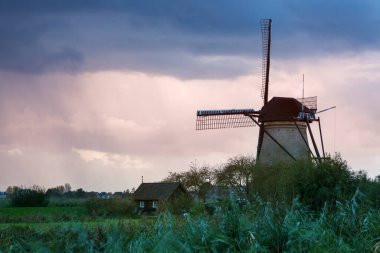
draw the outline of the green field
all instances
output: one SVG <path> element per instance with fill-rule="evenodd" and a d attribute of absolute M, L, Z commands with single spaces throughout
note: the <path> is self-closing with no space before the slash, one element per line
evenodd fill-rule
<path fill-rule="evenodd" d="M 47 222 L 68 221 L 78 221 L 86 219 L 86 211 L 84 207 L 21 207 L 23 208 L 15 207 L 0 207 L 0 224 L 7 223 L 43 223 Z"/>

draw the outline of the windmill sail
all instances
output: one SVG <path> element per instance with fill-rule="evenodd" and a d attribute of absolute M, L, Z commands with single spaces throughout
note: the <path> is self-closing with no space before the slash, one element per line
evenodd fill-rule
<path fill-rule="evenodd" d="M 205 110 L 197 111 L 196 130 L 219 129 L 228 128 L 251 127 L 255 126 L 255 124 L 250 117 L 251 116 L 257 117 L 259 112 L 252 109 L 232 109 L 228 110 Z"/>
<path fill-rule="evenodd" d="M 272 20 L 270 19 L 263 19 L 260 21 L 262 36 L 262 84 L 261 95 L 263 99 L 264 105 L 267 104 L 268 100 L 269 82 L 270 60 L 271 33 L 271 28 Z M 264 130 L 262 125 L 260 128 L 258 141 L 257 152 L 257 159 L 259 158 L 262 146 L 264 135 Z"/>
<path fill-rule="evenodd" d="M 271 26 L 272 20 L 270 19 L 263 19 L 260 21 L 262 36 L 262 84 L 261 95 L 263 99 L 264 103 L 264 106 L 268 101 L 269 80 L 270 62 L 270 57 L 271 35 Z"/>

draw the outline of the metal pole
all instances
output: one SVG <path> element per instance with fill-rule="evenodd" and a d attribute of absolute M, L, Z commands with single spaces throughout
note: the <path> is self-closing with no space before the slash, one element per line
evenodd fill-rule
<path fill-rule="evenodd" d="M 294 121 L 295 125 L 296 125 L 297 129 L 301 136 L 304 142 L 313 158 L 314 160 L 315 158 L 315 157 L 307 142 L 300 129 L 299 128 L 299 127 L 296 121 Z"/>
<path fill-rule="evenodd" d="M 318 116 L 318 121 L 320 134 L 322 149 L 323 153 L 323 157 L 325 158 L 325 154 L 324 145 L 322 134 L 321 127 L 320 119 Z"/>
<path fill-rule="evenodd" d="M 315 140 L 313 136 L 313 133 L 312 133 L 310 125 L 308 121 L 306 121 L 307 126 L 310 134 L 310 136 L 312 140 L 315 151 L 319 162 L 321 163 L 321 159 L 320 154 L 318 150 L 318 148 L 316 144 Z"/>

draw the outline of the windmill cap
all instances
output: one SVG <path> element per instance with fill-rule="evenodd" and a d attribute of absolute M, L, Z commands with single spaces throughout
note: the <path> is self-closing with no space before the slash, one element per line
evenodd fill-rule
<path fill-rule="evenodd" d="M 262 107 L 259 118 L 259 122 L 278 121 L 293 121 L 298 115 L 302 110 L 302 104 L 298 100 L 294 98 L 282 97 L 273 97 L 267 104 Z M 315 113 L 315 110 L 310 109 L 304 105 L 303 110 L 306 113 Z"/>

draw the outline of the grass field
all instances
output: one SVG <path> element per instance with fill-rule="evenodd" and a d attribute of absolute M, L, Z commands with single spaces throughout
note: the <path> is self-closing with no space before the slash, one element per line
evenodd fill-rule
<path fill-rule="evenodd" d="M 34 229 L 38 231 L 44 231 L 57 228 L 67 228 L 75 226 L 81 226 L 85 228 L 100 226 L 104 227 L 118 225 L 116 224 L 129 222 L 130 223 L 138 223 L 142 220 L 138 219 L 126 218 L 119 219 L 121 218 L 110 218 L 106 219 L 100 219 L 89 221 L 71 221 L 49 222 L 41 222 L 35 223 L 31 222 L 17 223 L 0 223 L 0 229 L 15 227 L 22 227 L 27 228 Z"/>
<path fill-rule="evenodd" d="M 86 219 L 86 211 L 84 207 L 24 207 L 20 208 L 16 207 L 0 207 L 0 224 L 5 223 L 26 223 L 30 222 L 34 223 L 45 222 L 70 221 L 78 221 Z"/>

